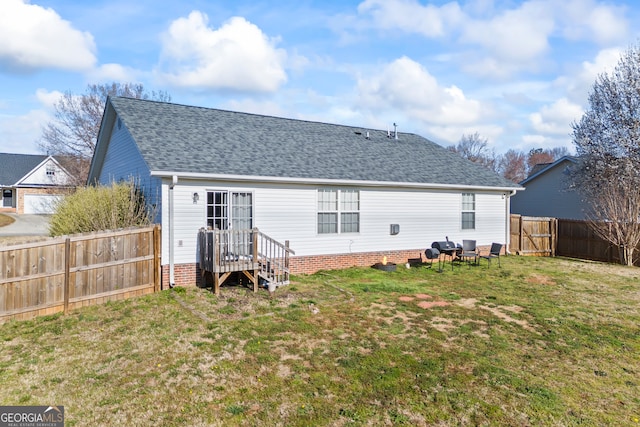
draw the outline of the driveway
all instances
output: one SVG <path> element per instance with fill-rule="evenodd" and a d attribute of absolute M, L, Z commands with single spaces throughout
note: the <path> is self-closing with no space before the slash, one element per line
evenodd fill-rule
<path fill-rule="evenodd" d="M 0 228 L 0 237 L 11 236 L 49 236 L 49 223 L 50 215 L 20 214 L 22 215 L 6 213 L 4 214 L 10 216 L 16 220 L 11 224 Z"/>

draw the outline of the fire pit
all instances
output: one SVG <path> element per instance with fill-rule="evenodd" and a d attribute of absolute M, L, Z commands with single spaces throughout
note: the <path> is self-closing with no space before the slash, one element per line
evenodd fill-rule
<path fill-rule="evenodd" d="M 387 258 L 388 257 L 384 256 L 382 262 L 374 264 L 372 267 L 380 270 L 389 272 L 394 271 L 396 271 L 396 265 L 395 263 L 387 262 Z"/>

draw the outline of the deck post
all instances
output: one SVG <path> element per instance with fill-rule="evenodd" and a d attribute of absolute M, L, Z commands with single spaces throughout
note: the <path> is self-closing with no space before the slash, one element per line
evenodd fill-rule
<path fill-rule="evenodd" d="M 214 242 L 214 252 L 213 267 L 214 289 L 214 294 L 219 296 L 220 286 L 219 274 L 220 260 L 220 234 L 214 231 L 215 235 Z"/>
<path fill-rule="evenodd" d="M 253 291 L 256 292 L 258 291 L 259 280 L 258 279 L 258 231 L 255 227 L 252 230 L 252 265 L 253 269 L 252 271 Z"/>
<path fill-rule="evenodd" d="M 290 244 L 289 240 L 285 240 L 285 252 L 284 256 L 285 256 L 284 264 L 285 270 L 284 268 L 285 274 L 285 281 L 289 281 L 290 277 L 289 276 L 290 257 L 289 253 L 290 249 Z"/>

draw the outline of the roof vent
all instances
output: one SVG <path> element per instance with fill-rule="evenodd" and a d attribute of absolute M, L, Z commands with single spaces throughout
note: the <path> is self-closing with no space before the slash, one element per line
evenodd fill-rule
<path fill-rule="evenodd" d="M 394 122 L 393 124 L 394 128 L 394 139 L 398 140 L 398 134 L 397 129 L 398 125 Z"/>

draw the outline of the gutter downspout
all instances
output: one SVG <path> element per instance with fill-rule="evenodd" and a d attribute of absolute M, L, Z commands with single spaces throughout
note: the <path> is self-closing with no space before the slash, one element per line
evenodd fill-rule
<path fill-rule="evenodd" d="M 174 186 L 178 183 L 178 179 L 177 175 L 173 175 L 171 184 L 169 186 L 169 213 L 168 211 L 169 233 L 169 287 L 172 288 L 175 286 L 175 277 L 174 254 Z"/>
<path fill-rule="evenodd" d="M 509 251 L 511 234 L 510 231 L 510 198 L 516 194 L 516 190 L 511 190 L 511 192 L 507 194 L 505 193 L 505 255 L 511 255 L 511 252 Z"/>

